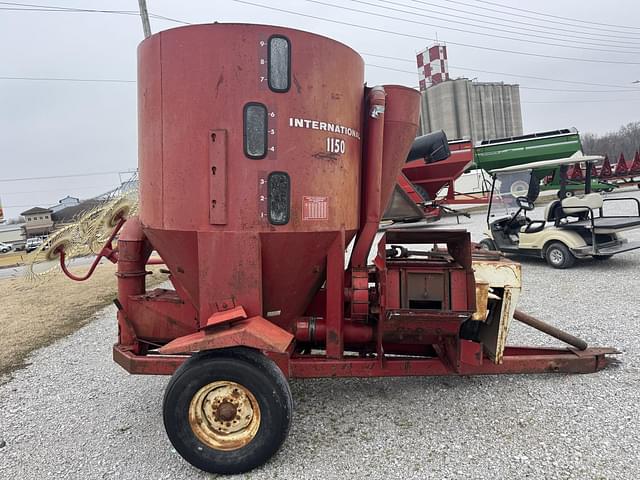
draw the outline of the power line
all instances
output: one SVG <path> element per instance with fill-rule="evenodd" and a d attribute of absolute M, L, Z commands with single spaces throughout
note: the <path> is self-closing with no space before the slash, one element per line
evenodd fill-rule
<path fill-rule="evenodd" d="M 502 15 L 513 16 L 520 17 L 518 18 L 532 19 L 533 17 L 516 13 L 506 12 L 502 10 L 493 9 L 489 7 L 472 5 L 458 0 L 443 0 L 447 2 L 466 6 L 484 11 L 488 11 L 498 13 Z M 554 20 L 534 18 L 535 20 L 555 24 L 577 28 L 581 26 L 570 23 L 554 21 Z M 590 29 L 600 31 L 608 35 L 613 32 L 618 33 L 624 33 L 617 30 L 613 30 L 605 28 L 601 28 L 593 26 L 589 26 Z M 635 35 L 637 34 L 629 32 L 629 35 Z M 417 0 L 410 0 L 415 1 Z"/>
<path fill-rule="evenodd" d="M 372 27 L 354 23 L 337 20 L 274 7 L 245 0 L 230 0 L 238 3 L 285 13 L 289 14 L 328 22 L 336 24 L 350 26 L 362 29 L 422 40 L 433 41 L 437 41 L 430 37 L 398 32 L 390 30 Z M 572 61 L 591 63 L 633 65 L 640 65 L 640 62 L 617 61 L 611 60 L 600 60 L 539 54 L 538 53 L 517 51 L 485 46 L 481 46 L 459 42 L 446 41 L 448 44 L 487 51 L 515 54 L 532 57 Z"/>
<path fill-rule="evenodd" d="M 139 15 L 138 11 L 126 10 L 114 10 L 92 9 L 72 7 L 68 7 L 49 5 L 34 4 L 13 2 L 0 1 L 0 5 L 10 5 L 16 7 L 27 7 L 25 8 L 16 8 L 0 7 L 2 10 L 25 11 L 55 11 L 62 12 L 85 13 L 85 12 L 92 13 L 106 13 L 126 15 Z"/>
<path fill-rule="evenodd" d="M 627 54 L 633 54 L 639 52 L 621 52 L 613 50 L 602 49 L 582 47 L 573 45 L 559 45 L 556 43 L 552 43 L 535 40 L 517 38 L 508 36 L 472 31 L 465 29 L 413 20 L 395 16 L 372 12 L 324 2 L 319 0 L 303 0 L 307 2 L 340 9 L 357 13 L 410 23 L 422 26 L 428 26 L 438 28 L 443 28 L 448 30 L 460 32 L 468 34 L 479 35 L 494 38 L 511 40 L 520 42 L 531 43 L 542 45 L 558 47 L 571 48 L 582 50 L 598 51 L 605 52 Z M 407 13 L 414 13 L 389 7 L 381 7 L 387 9 Z M 366 3 L 359 0 L 351 0 L 360 3 Z M 375 5 L 368 2 L 368 5 Z"/>
<path fill-rule="evenodd" d="M 505 72 L 496 72 L 470 68 L 451 66 L 454 68 L 477 72 L 504 75 L 548 81 L 610 87 L 618 88 L 621 90 L 598 90 L 554 89 L 535 87 L 521 86 L 521 88 L 528 89 L 551 91 L 580 92 L 578 93 L 607 93 L 618 92 L 637 91 L 634 87 L 586 82 L 522 75 Z M 22 80 L 45 81 L 99 82 L 128 83 L 135 83 L 135 80 L 103 79 L 58 78 L 36 77 L 16 77 L 0 76 L 0 80 Z M 150 13 L 150 16 L 163 19 L 169 21 L 184 24 L 189 24 L 189 22 L 177 19 Z M 373 67 L 410 74 L 417 73 L 379 65 L 367 64 Z M 414 63 L 403 58 L 364 53 L 364 55 L 397 60 L 405 62 Z M 374 5 L 369 3 L 357 0 L 351 0 L 360 3 Z M 51 8 L 70 10 L 66 7 L 52 7 Z M 306 0 L 315 3 L 325 3 L 312 0 Z M 18 4 L 21 5 L 33 6 L 33 4 Z M 9 2 L 0 2 L 2 4 L 15 3 Z M 325 4 L 337 7 L 342 8 L 336 5 Z M 238 3 L 250 3 L 241 1 Z M 267 6 L 255 4 L 267 8 Z M 298 13 L 286 11 L 286 13 Z"/>
<path fill-rule="evenodd" d="M 598 100 L 561 100 L 539 101 L 524 101 L 520 103 L 525 104 L 544 104 L 567 103 L 598 103 L 621 102 L 636 102 L 640 101 L 640 99 L 600 99 Z"/>
<path fill-rule="evenodd" d="M 589 40 L 597 40 L 601 44 L 608 43 L 617 44 L 621 41 L 603 39 L 602 34 L 596 33 L 577 31 L 575 29 L 565 29 L 555 26 L 548 27 L 543 25 L 533 24 L 529 21 L 525 22 L 514 19 L 506 19 L 498 18 L 494 15 L 488 15 L 480 13 L 452 7 L 444 7 L 440 5 L 429 2 L 418 0 L 411 0 L 416 3 L 446 10 L 445 12 L 441 12 L 391 1 L 389 0 L 380 0 L 382 3 L 403 6 L 424 12 L 441 14 L 447 17 L 458 18 L 475 21 L 477 17 L 483 17 L 492 20 L 498 20 L 508 22 L 508 24 L 498 23 L 494 21 L 480 20 L 483 24 L 490 24 L 508 27 L 512 27 L 512 24 L 524 25 L 527 27 L 513 27 L 522 30 L 535 32 L 558 36 L 562 38 L 573 38 Z M 607 37 L 629 40 L 634 39 L 633 37 L 626 37 L 615 35 L 607 35 Z M 463 13 L 473 16 L 471 17 L 456 15 L 451 13 L 452 11 Z M 552 32 L 528 28 L 533 26 L 549 30 Z M 573 35 L 578 32 L 581 35 Z M 632 41 L 631 44 L 639 44 Z M 564 33 L 554 33 L 556 32 L 566 32 Z"/>
<path fill-rule="evenodd" d="M 553 25 L 548 27 L 543 25 L 536 24 L 532 24 L 531 20 L 542 22 L 548 22 L 548 20 L 541 19 L 533 17 L 523 16 L 529 21 L 526 22 L 509 18 L 498 18 L 494 15 L 489 15 L 481 13 L 458 9 L 448 6 L 446 7 L 421 0 L 409 0 L 415 3 L 432 6 L 450 11 L 451 10 L 469 14 L 471 15 L 526 25 L 534 25 L 538 27 L 571 33 L 577 33 L 602 36 L 602 33 L 581 32 L 583 31 L 576 32 L 576 28 L 588 28 L 593 31 L 594 27 L 581 27 L 570 24 L 559 23 L 560 25 L 571 26 L 573 29 L 566 29 Z M 603 30 L 607 32 L 607 36 L 616 38 L 627 39 L 639 38 L 635 34 L 620 32 L 616 30 Z M 481 9 L 485 7 L 479 7 L 465 3 L 457 0 L 455 3 L 472 8 Z M 632 35 L 632 37 L 617 35 L 614 33 L 623 33 L 623 35 Z M 511 15 L 506 12 L 502 15 Z M 500 12 L 497 10 L 493 10 L 491 11 Z M 417 7 L 409 7 L 413 8 Z"/>
<path fill-rule="evenodd" d="M 590 21 L 581 19 L 575 19 L 570 17 L 566 17 L 545 13 L 538 12 L 531 10 L 524 9 L 494 2 L 486 0 L 473 0 L 479 3 L 488 4 L 514 10 L 530 13 L 541 16 L 567 20 L 579 23 L 586 23 L 596 25 L 606 26 L 618 28 L 623 28 L 635 30 L 640 30 L 640 27 L 636 27 L 621 25 L 610 24 Z M 445 0 L 454 3 L 463 3 L 450 0 Z M 509 15 L 515 15 L 514 13 Z"/>
<path fill-rule="evenodd" d="M 517 74 L 506 72 L 498 72 L 450 65 L 450 67 L 465 71 L 511 76 L 546 81 L 593 86 L 611 87 L 619 90 L 557 90 L 561 91 L 600 92 L 620 91 L 618 92 L 640 92 L 640 88 L 628 86 L 568 80 Z M 0 80 L 52 81 L 59 81 L 101 83 L 127 83 L 132 84 L 137 82 L 135 80 L 105 79 L 76 78 L 48 77 L 32 77 L 0 76 Z M 372 67 L 409 74 L 416 75 L 417 71 L 412 71 L 385 66 L 367 63 L 366 65 Z M 361 52 L 362 55 L 411 63 L 413 62 L 404 58 Z M 528 88 L 533 89 L 534 87 L 523 86 L 522 88 Z M 549 89 L 536 88 L 540 90 L 553 90 Z"/>
<path fill-rule="evenodd" d="M 140 12 L 123 10 L 104 10 L 66 7 L 47 5 L 28 4 L 12 2 L 0 2 L 3 5 L 10 5 L 28 7 L 35 7 L 33 8 L 6 8 L 0 7 L 0 10 L 21 11 L 50 12 L 51 11 L 77 13 L 96 13 L 115 14 L 133 16 L 138 16 Z M 149 12 L 149 17 L 185 25 L 190 25 L 191 23 L 177 19 Z"/>
<path fill-rule="evenodd" d="M 123 11 L 107 10 L 79 9 L 46 8 L 22 8 L 4 7 L 0 7 L 0 11 L 28 12 L 47 12 L 70 13 L 94 13 L 113 14 L 131 16 L 137 16 L 138 14 L 134 12 Z"/>
<path fill-rule="evenodd" d="M 527 75 L 504 72 L 491 71 L 453 65 L 449 64 L 449 67 L 465 71 L 511 76 L 546 81 L 594 86 L 598 86 L 629 89 L 629 91 L 640 91 L 640 88 L 636 87 L 621 85 L 596 83 L 590 82 L 569 80 L 563 79 Z M 388 56 L 364 52 L 359 52 L 362 55 L 379 58 L 401 61 L 415 65 L 415 61 L 400 57 Z M 401 71 L 409 73 L 409 71 L 401 70 Z"/>
<path fill-rule="evenodd" d="M 70 7 L 50 5 L 46 5 L 26 3 L 14 2 L 0 1 L 0 4 L 5 5 L 28 7 L 40 8 L 53 9 L 64 11 L 81 11 L 110 12 L 125 12 L 133 14 L 138 15 L 138 11 L 128 10 L 109 10 L 87 9 L 74 7 Z"/>
<path fill-rule="evenodd" d="M 33 207 L 34 205 L 32 204 L 30 205 L 2 205 L 2 208 L 22 208 Z M 49 203 L 51 202 L 46 202 Z"/>
<path fill-rule="evenodd" d="M 596 43 L 572 40 L 572 44 L 564 44 L 558 43 L 558 38 L 549 37 L 548 35 L 539 35 L 485 26 L 458 20 L 452 20 L 432 15 L 430 18 L 436 20 L 479 28 L 497 32 L 504 32 L 519 35 L 525 35 L 529 38 L 525 39 L 467 30 L 459 28 L 442 25 L 441 28 L 477 35 L 513 40 L 523 42 L 584 50 L 629 54 L 636 53 L 640 53 L 640 51 L 626 52 L 615 50 L 578 46 L 577 44 L 603 46 L 602 42 Z M 381 14 L 359 10 L 321 2 L 314 0 L 304 0 L 310 2 L 322 4 L 377 16 L 423 25 L 438 27 L 438 25 L 415 21 L 399 17 L 388 16 Z M 352 2 L 416 16 L 422 17 L 422 14 L 406 10 L 391 7 L 383 6 L 363 0 L 349 0 Z M 530 40 L 531 37 L 556 41 L 556 43 L 543 42 Z M 638 48 L 633 46 L 616 46 L 618 48 Z M 464 18 L 456 15 L 448 15 L 451 17 Z M 398 4 L 394 2 L 384 2 L 389 3 Z"/>
<path fill-rule="evenodd" d="M 630 90 L 621 89 L 599 90 L 571 89 L 559 89 L 539 87 L 531 87 L 527 86 L 519 85 L 519 88 L 532 90 L 549 91 L 565 92 L 586 93 L 611 93 L 615 92 L 636 93 L 640 93 L 640 89 Z M 369 64 L 368 63 L 364 65 L 378 68 L 414 75 L 416 74 L 416 72 L 405 70 L 389 67 L 379 65 Z"/>
<path fill-rule="evenodd" d="M 76 78 L 50 77 L 33 77 L 11 76 L 0 76 L 0 80 L 13 80 L 36 81 L 49 81 L 72 82 L 80 82 L 103 83 L 136 83 L 136 80 L 108 79 L 98 79 Z"/>
<path fill-rule="evenodd" d="M 137 170 L 129 170 L 127 171 L 119 171 L 99 172 L 79 174 L 53 175 L 49 176 L 27 177 L 20 178 L 0 179 L 0 182 L 12 182 L 34 180 L 56 179 L 77 177 L 100 176 L 127 173 L 135 173 Z"/>
<path fill-rule="evenodd" d="M 184 25 L 192 25 L 192 23 L 177 19 L 149 12 L 150 17 L 154 18 L 155 19 L 159 19 Z"/>
<path fill-rule="evenodd" d="M 571 58 L 545 55 L 528 52 L 522 52 L 491 48 L 452 42 L 447 42 L 453 45 L 457 45 L 472 48 L 481 48 L 486 50 L 548 58 L 599 63 L 625 64 L 634 65 L 640 64 L 640 62 L 628 62 L 606 61 L 586 59 Z M 360 25 L 347 23 L 291 11 L 267 6 L 239 0 L 231 0 L 237 2 L 274 10 L 305 17 L 354 26 L 358 28 L 368 28 L 375 31 L 379 31 L 392 34 L 435 41 L 436 40 L 430 38 L 404 34 Z M 11 2 L 0 2 L 2 4 L 33 6 L 45 7 L 55 9 L 59 11 L 73 11 L 107 13 L 115 13 L 131 15 L 138 15 L 138 12 L 132 11 L 115 11 L 88 9 L 80 9 L 67 7 L 49 6 Z M 177 19 L 156 14 L 149 12 L 150 17 L 164 20 L 185 25 L 189 25 L 192 23 Z M 433 5 L 419 0 L 410 0 L 419 3 Z M 453 2 L 470 6 L 473 8 L 480 8 L 461 2 Z M 333 6 L 337 8 L 345 8 L 336 5 L 328 4 L 324 4 Z M 399 4 L 385 0 L 380 0 L 389 3 Z M 418 7 L 407 6 L 410 8 L 419 9 Z M 409 21 L 404 19 L 399 19 L 403 21 Z M 362 13 L 369 13 L 365 12 L 357 10 Z M 406 12 L 413 14 L 413 12 Z"/>
<path fill-rule="evenodd" d="M 633 87 L 626 87 L 618 85 L 599 84 L 586 82 L 580 82 L 566 81 L 541 77 L 512 74 L 501 72 L 495 72 L 452 66 L 454 68 L 478 72 L 487 73 L 516 76 L 527 78 L 550 81 L 557 81 L 571 83 L 576 83 L 597 86 L 613 87 L 618 89 L 612 90 L 588 90 L 566 89 L 555 89 L 538 87 L 520 86 L 521 88 L 528 89 L 548 91 L 580 92 L 583 93 L 597 93 L 626 92 L 640 93 L 640 89 Z M 35 77 L 4 77 L 0 76 L 0 80 L 6 79 L 13 80 L 48 81 L 96 82 L 137 83 L 133 80 L 86 79 L 74 78 L 57 78 Z M 366 63 L 367 66 L 413 75 L 417 75 L 417 72 L 380 65 Z M 396 57 L 392 57 L 366 53 L 361 53 L 364 55 L 410 62 L 411 61 Z"/>
<path fill-rule="evenodd" d="M 44 193 L 54 193 L 65 192 L 69 190 L 90 190 L 112 188 L 113 184 L 108 186 L 102 185 L 71 187 L 65 185 L 57 189 L 47 190 L 22 191 L 14 192 L 3 192 L 1 196 L 3 198 L 8 196 L 17 195 L 22 195 Z"/>

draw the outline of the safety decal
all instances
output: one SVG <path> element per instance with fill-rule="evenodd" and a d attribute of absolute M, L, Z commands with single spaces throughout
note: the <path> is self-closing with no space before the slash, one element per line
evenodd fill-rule
<path fill-rule="evenodd" d="M 303 211 L 302 220 L 328 220 L 328 197 L 320 196 L 303 196 Z"/>

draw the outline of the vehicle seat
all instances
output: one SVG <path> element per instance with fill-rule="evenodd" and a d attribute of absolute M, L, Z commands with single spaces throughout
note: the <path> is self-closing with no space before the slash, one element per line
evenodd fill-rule
<path fill-rule="evenodd" d="M 528 224 L 521 227 L 520 232 L 530 234 L 537 233 L 541 231 L 545 228 L 546 222 L 545 220 L 531 220 Z"/>
<path fill-rule="evenodd" d="M 565 215 L 577 216 L 581 216 L 581 214 L 588 213 L 590 209 L 597 210 L 603 207 L 603 200 L 602 195 L 594 192 L 583 196 L 566 198 L 561 201 L 562 209 Z"/>
<path fill-rule="evenodd" d="M 561 213 L 561 205 L 560 200 L 554 200 L 547 205 L 544 211 L 544 219 L 549 222 L 555 222 L 557 218 Z"/>

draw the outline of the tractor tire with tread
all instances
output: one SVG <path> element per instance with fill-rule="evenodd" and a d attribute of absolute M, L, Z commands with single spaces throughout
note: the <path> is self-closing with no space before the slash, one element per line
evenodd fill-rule
<path fill-rule="evenodd" d="M 575 262 L 576 258 L 565 244 L 559 241 L 555 241 L 550 243 L 545 250 L 544 256 L 547 263 L 554 268 L 561 269 L 571 268 Z"/>
<path fill-rule="evenodd" d="M 236 347 L 196 353 L 175 372 L 166 388 L 163 404 L 163 415 L 166 432 L 173 446 L 183 458 L 194 466 L 206 472 L 222 474 L 237 474 L 256 468 L 269 460 L 279 449 L 287 437 L 292 417 L 293 401 L 287 380 L 275 363 L 260 352 L 250 348 Z"/>

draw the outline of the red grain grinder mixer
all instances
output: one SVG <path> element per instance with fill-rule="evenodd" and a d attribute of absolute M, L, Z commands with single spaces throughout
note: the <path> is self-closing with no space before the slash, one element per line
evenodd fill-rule
<path fill-rule="evenodd" d="M 357 53 L 336 41 L 300 31 L 270 26 L 210 24 L 173 29 L 149 37 L 139 47 L 139 126 L 140 216 L 119 222 L 101 254 L 118 263 L 118 339 L 113 358 L 131 374 L 173 374 L 164 398 L 164 423 L 171 442 L 185 459 L 205 471 L 229 473 L 245 471 L 265 462 L 277 451 L 288 433 L 292 404 L 287 378 L 338 376 L 443 375 L 560 371 L 589 372 L 604 367 L 609 349 L 551 349 L 506 347 L 506 337 L 520 291 L 520 265 L 489 254 L 473 261 L 469 234 L 464 231 L 393 230 L 381 236 L 373 264 L 367 262 L 382 215 L 414 138 L 418 124 L 419 92 L 400 86 L 364 88 L 363 61 Z M 166 264 L 174 289 L 145 290 L 145 266 L 155 249 Z M 426 154 L 447 143 L 444 138 L 418 141 Z M 346 268 L 345 246 L 354 241 Z M 124 222 L 115 249 L 110 243 Z"/>

